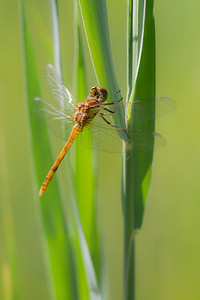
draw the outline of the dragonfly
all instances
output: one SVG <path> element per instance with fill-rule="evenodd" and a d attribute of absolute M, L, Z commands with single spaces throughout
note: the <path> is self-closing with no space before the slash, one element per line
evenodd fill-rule
<path fill-rule="evenodd" d="M 68 138 L 64 146 L 47 175 L 39 191 L 39 196 L 43 195 L 63 159 L 72 145 L 79 135 L 84 136 L 83 130 L 86 137 L 88 132 L 92 135 L 91 142 L 92 148 L 105 151 L 110 151 L 108 148 L 112 149 L 111 152 L 119 152 L 120 138 L 119 136 L 121 132 L 125 140 L 128 141 L 130 136 L 134 141 L 133 151 L 148 151 L 152 150 L 155 144 L 160 144 L 164 143 L 164 139 L 158 134 L 154 132 L 137 129 L 127 132 L 126 128 L 121 128 L 112 123 L 112 117 L 123 105 L 122 98 L 116 100 L 118 92 L 114 94 L 114 100 L 110 102 L 106 102 L 108 95 L 107 88 L 95 86 L 91 88 L 88 98 L 80 102 L 76 99 L 59 78 L 56 73 L 52 65 L 48 64 L 46 68 L 46 72 L 47 82 L 54 100 L 58 107 L 38 97 L 35 98 L 35 102 L 38 104 L 36 109 L 45 113 L 51 121 L 50 124 L 59 122 L 59 129 L 63 133 L 67 133 Z M 136 121 L 142 120 L 145 122 L 152 118 L 154 114 L 154 101 L 146 100 L 139 100 L 134 102 L 136 107 L 134 117 Z M 168 98 L 160 98 L 159 103 L 164 101 L 168 104 L 171 100 Z M 64 127 L 60 126 L 60 122 Z M 66 139 L 66 134 L 65 135 L 64 139 Z"/>

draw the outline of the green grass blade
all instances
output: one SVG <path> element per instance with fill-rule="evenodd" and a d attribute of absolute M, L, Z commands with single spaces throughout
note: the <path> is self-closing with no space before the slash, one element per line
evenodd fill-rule
<path fill-rule="evenodd" d="M 153 12 L 153 2 L 149 1 L 146 5 L 146 11 L 145 16 L 143 44 L 141 54 L 140 62 L 137 75 L 136 82 L 129 101 L 129 107 L 127 119 L 127 123 L 129 128 L 138 128 L 151 131 L 154 131 L 155 125 L 155 121 L 150 121 L 141 125 L 135 124 L 132 113 L 134 112 L 134 99 L 138 99 L 155 98 L 155 28 Z M 129 193 L 130 199 L 134 199 L 134 228 L 137 229 L 141 227 L 142 219 L 144 211 L 144 208 L 149 188 L 150 183 L 151 171 L 151 167 L 153 156 L 153 152 L 132 152 L 131 156 L 133 160 L 132 168 L 130 163 L 128 164 L 129 170 L 127 173 L 127 178 L 128 182 L 132 182 L 132 184 L 129 188 Z M 153 119 L 154 114 L 151 118 Z"/>
<path fill-rule="evenodd" d="M 64 218 L 59 189 L 55 178 L 50 187 L 48 195 L 46 194 L 41 200 L 41 205 L 43 221 L 48 245 L 51 267 L 49 266 L 47 271 L 50 278 L 50 288 L 57 299 L 76 299 L 77 297 L 73 279 L 74 272 L 73 263 L 73 258 L 69 244 L 69 239 L 67 231 L 67 227 Z M 50 141 L 48 137 L 48 133 L 46 129 L 42 130 L 41 122 L 38 118 L 33 109 L 33 100 L 35 96 L 40 96 L 40 84 L 35 56 L 33 49 L 33 45 L 27 25 L 27 22 L 23 7 L 23 2 L 21 2 L 22 12 L 21 10 L 23 23 L 22 26 L 22 33 L 24 52 L 24 59 L 25 73 L 27 88 L 27 100 L 28 113 L 30 121 L 30 126 L 32 134 L 32 145 L 33 149 L 34 163 L 38 180 L 38 190 L 45 177 L 47 171 L 53 161 L 50 149 Z M 47 252 L 46 255 L 48 257 Z"/>
<path fill-rule="evenodd" d="M 56 0 L 48 0 L 50 1 L 51 17 L 52 30 L 53 46 L 54 64 L 55 69 L 56 73 L 59 77 L 60 78 L 62 78 L 61 65 L 61 60 L 60 41 L 59 27 L 58 18 L 58 4 Z"/>
<path fill-rule="evenodd" d="M 133 13 L 136 9 L 136 6 L 134 11 L 133 6 L 133 1 L 129 0 L 128 5 L 128 16 L 127 41 L 128 41 L 127 46 L 127 101 L 129 100 L 133 84 L 133 56 L 135 52 L 133 52 L 133 44 L 134 40 L 133 27 Z M 136 33 L 135 36 L 136 42 L 137 40 L 137 26 L 135 29 Z M 135 3 L 137 3 L 136 0 Z"/>
<path fill-rule="evenodd" d="M 99 262 L 98 251 L 96 252 L 98 248 L 98 235 L 96 225 L 95 195 L 95 191 L 96 181 L 95 175 L 97 171 L 96 168 L 97 168 L 96 164 L 97 156 L 93 153 L 92 149 L 84 147 L 81 144 L 79 139 L 76 144 L 76 182 L 78 197 L 78 203 L 80 214 L 81 221 L 88 245 L 92 255 L 95 254 L 96 261 Z M 84 59 L 84 52 L 81 34 L 79 20 L 77 20 L 77 60 L 78 62 L 76 70 L 76 82 L 78 99 L 85 99 L 87 95 L 86 86 L 86 71 Z M 88 144 L 90 141 L 91 136 L 88 136 Z M 87 203 L 84 203 L 83 199 L 86 199 Z M 100 268 L 96 266 L 97 270 Z M 85 205 L 87 204 L 87 210 Z M 98 270 L 97 274 L 100 272 Z"/>
<path fill-rule="evenodd" d="M 76 176 L 75 178 L 76 184 L 77 206 L 75 206 L 75 210 L 78 233 L 78 240 L 80 245 L 81 253 L 79 253 L 79 282 L 80 297 L 84 299 L 84 295 L 88 294 L 90 299 L 99 299 L 100 295 L 98 291 L 98 286 L 100 271 L 99 244 L 99 240 L 96 221 L 95 198 L 95 177 L 94 154 L 92 150 L 82 146 L 79 139 L 76 142 Z M 86 79 L 86 71 L 84 55 L 84 50 L 81 33 L 79 12 L 75 1 L 75 59 L 74 78 L 77 97 L 80 101 L 86 98 L 88 92 L 86 88 L 87 84 Z M 87 279 L 88 285 L 84 284 Z M 88 136 L 88 143 L 90 139 L 90 136 Z M 93 295 L 94 290 L 97 292 Z M 78 205 L 78 211 L 76 210 Z M 80 214 L 80 220 L 78 219 Z M 91 258 L 91 257 L 93 257 L 93 262 Z M 95 279 L 97 275 L 98 279 Z"/>
<path fill-rule="evenodd" d="M 127 60 L 127 102 L 132 99 L 133 100 L 134 91 L 135 87 L 135 82 L 137 77 L 138 71 L 140 64 L 141 55 L 143 47 L 144 24 L 145 18 L 146 2 L 145 0 L 141 1 L 137 0 L 130 0 L 128 10 L 128 31 L 127 29 L 128 34 L 127 39 L 128 43 L 127 47 L 128 51 Z"/>
<path fill-rule="evenodd" d="M 111 50 L 110 45 L 108 24 L 107 15 L 106 4 L 105 0 L 93 1 L 95 0 L 79 0 L 85 31 L 93 64 L 96 75 L 98 79 L 100 85 L 105 87 L 108 91 L 109 95 L 109 99 L 112 101 L 114 97 L 114 93 L 119 91 L 119 88 L 117 82 L 113 65 Z M 115 122 L 118 126 L 125 127 L 125 123 L 124 110 L 118 110 L 114 117 Z M 119 100 L 121 97 L 120 93 L 117 93 L 117 99 Z"/>
<path fill-rule="evenodd" d="M 134 121 L 133 115 L 134 109 L 134 99 L 142 99 L 155 97 L 155 28 L 153 10 L 153 1 L 134 1 L 129 5 L 129 9 L 136 8 L 136 13 L 129 11 L 129 23 L 128 33 L 136 37 L 134 38 L 128 37 L 128 71 L 133 73 L 128 75 L 128 101 L 129 105 L 127 113 L 127 124 L 128 128 L 133 129 L 137 128 L 152 131 L 154 131 L 155 121 L 150 121 L 139 126 Z M 142 223 L 145 205 L 150 185 L 151 174 L 153 155 L 153 151 L 147 152 L 132 152 L 127 150 L 124 157 L 123 204 L 124 202 L 124 218 L 125 222 L 124 233 L 124 294 L 125 299 L 135 299 L 135 294 L 134 285 L 135 277 L 134 273 L 135 265 L 134 238 L 135 230 L 140 228 Z M 132 63 L 135 59 L 135 64 Z"/>
<path fill-rule="evenodd" d="M 77 209 L 76 204 L 74 201 L 75 221 L 76 219 L 77 229 L 78 238 L 80 245 L 81 253 L 83 260 L 89 290 L 89 299 L 92 300 L 100 300 L 102 299 L 101 294 L 96 276 L 95 271 L 88 246 L 85 237 L 80 220 L 78 212 L 78 207 Z M 84 293 L 83 295 L 80 295 L 81 299 L 83 299 L 86 297 Z"/>

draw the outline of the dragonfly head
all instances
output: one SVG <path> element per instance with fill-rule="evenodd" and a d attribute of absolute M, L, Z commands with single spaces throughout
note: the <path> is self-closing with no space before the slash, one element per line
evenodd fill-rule
<path fill-rule="evenodd" d="M 97 100 L 101 102 L 105 102 L 107 98 L 108 94 L 107 90 L 103 87 L 99 87 L 95 86 L 96 87 L 92 87 L 90 91 L 90 95 L 92 98 L 96 98 Z"/>

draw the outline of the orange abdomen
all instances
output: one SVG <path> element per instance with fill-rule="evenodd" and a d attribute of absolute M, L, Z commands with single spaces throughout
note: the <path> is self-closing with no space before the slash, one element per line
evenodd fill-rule
<path fill-rule="evenodd" d="M 40 189 L 39 196 L 43 196 L 42 195 L 46 190 L 48 186 L 48 185 L 55 173 L 64 157 L 68 151 L 72 144 L 80 133 L 82 130 L 84 128 L 77 124 L 75 124 L 69 137 L 65 145 L 54 163 L 46 177 Z"/>

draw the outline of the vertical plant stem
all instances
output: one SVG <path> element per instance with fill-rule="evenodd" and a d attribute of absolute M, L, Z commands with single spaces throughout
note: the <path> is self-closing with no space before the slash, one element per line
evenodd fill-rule
<path fill-rule="evenodd" d="M 128 94 L 127 127 L 130 129 L 140 129 L 150 131 L 154 131 L 155 124 L 154 115 L 154 109 L 151 113 L 151 121 L 144 123 L 140 122 L 136 123 L 134 119 L 134 99 L 142 99 L 155 98 L 155 30 L 153 10 L 153 0 L 149 1 L 144 1 L 133 0 L 129 7 L 128 34 L 134 36 L 128 36 L 128 72 L 133 72 L 133 74 L 128 74 Z M 124 296 L 125 300 L 135 300 L 135 231 L 141 227 L 144 213 L 145 205 L 150 185 L 152 165 L 153 155 L 153 151 L 145 152 L 139 152 L 131 151 L 127 148 L 124 155 L 123 184 L 124 223 Z M 136 13 L 130 10 L 136 8 Z M 134 138 L 133 143 L 134 146 Z"/>
<path fill-rule="evenodd" d="M 134 226 L 133 213 L 132 215 L 133 209 L 133 202 L 130 197 L 130 201 L 127 201 L 124 208 L 124 216 L 126 220 L 124 226 L 124 300 L 134 300 L 135 298 L 135 247 L 134 230 Z"/>

